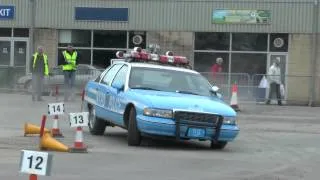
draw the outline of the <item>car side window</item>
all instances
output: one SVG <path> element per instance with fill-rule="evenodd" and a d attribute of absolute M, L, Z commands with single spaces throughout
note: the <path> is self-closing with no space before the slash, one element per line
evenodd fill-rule
<path fill-rule="evenodd" d="M 112 84 L 116 82 L 117 83 L 124 85 L 125 82 L 128 69 L 128 66 L 126 65 L 122 66 L 121 68 L 116 75 L 112 83 Z"/>
<path fill-rule="evenodd" d="M 119 70 L 123 65 L 124 64 L 115 64 L 114 66 L 110 68 L 108 72 L 106 73 L 101 82 L 102 83 L 108 85 L 110 85 L 114 77 Z"/>

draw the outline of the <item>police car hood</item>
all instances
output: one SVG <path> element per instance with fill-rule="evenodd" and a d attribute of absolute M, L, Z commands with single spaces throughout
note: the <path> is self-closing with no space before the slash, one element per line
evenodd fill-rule
<path fill-rule="evenodd" d="M 209 97 L 182 93 L 170 92 L 156 91 L 146 90 L 130 89 L 131 93 L 137 98 L 143 100 L 148 103 L 146 105 L 152 108 L 168 109 L 191 110 L 203 112 L 216 113 L 225 116 L 235 116 L 236 112 L 227 104 L 218 98 L 214 97 Z"/>

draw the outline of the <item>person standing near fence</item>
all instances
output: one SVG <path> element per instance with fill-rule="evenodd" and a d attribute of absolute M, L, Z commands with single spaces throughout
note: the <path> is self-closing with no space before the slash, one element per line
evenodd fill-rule
<path fill-rule="evenodd" d="M 49 74 L 48 60 L 47 55 L 43 52 L 44 50 L 42 46 L 40 46 L 37 48 L 37 52 L 33 54 L 32 59 L 32 85 L 33 89 L 32 96 L 32 100 L 35 101 L 37 95 L 37 101 L 42 101 L 42 90 L 43 86 L 44 76 L 48 76 Z"/>
<path fill-rule="evenodd" d="M 67 50 L 65 50 L 62 52 L 63 58 L 62 62 L 64 62 L 62 66 L 62 68 L 64 75 L 64 97 L 64 101 L 68 101 L 68 97 L 72 97 L 71 98 L 72 101 L 74 98 L 74 88 L 76 72 L 79 59 L 78 54 L 76 50 L 74 50 L 72 45 L 68 45 Z"/>
<path fill-rule="evenodd" d="M 282 105 L 281 98 L 280 86 L 281 84 L 281 74 L 280 63 L 280 59 L 278 58 L 276 58 L 274 63 L 273 64 L 269 69 L 268 74 L 268 78 L 270 85 L 269 96 L 267 101 L 266 104 L 270 104 L 271 99 L 273 94 L 276 93 L 277 101 L 278 101 L 278 105 Z"/>
<path fill-rule="evenodd" d="M 223 59 L 220 57 L 219 56 L 216 60 L 216 63 L 213 65 L 212 65 L 211 69 L 213 81 L 218 84 L 221 85 L 223 82 L 222 83 L 223 79 L 223 77 L 222 79 L 223 75 L 218 73 L 222 73 L 223 66 L 222 68 Z"/>

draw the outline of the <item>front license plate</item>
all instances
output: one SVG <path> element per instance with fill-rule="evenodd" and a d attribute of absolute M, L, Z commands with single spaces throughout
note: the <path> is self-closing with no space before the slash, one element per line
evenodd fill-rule
<path fill-rule="evenodd" d="M 188 131 L 188 136 L 190 137 L 194 137 L 201 138 L 205 136 L 205 129 L 193 128 L 189 128 Z"/>

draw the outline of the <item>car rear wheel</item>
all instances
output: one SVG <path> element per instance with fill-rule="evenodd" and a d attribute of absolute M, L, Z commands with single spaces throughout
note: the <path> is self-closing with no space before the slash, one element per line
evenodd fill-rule
<path fill-rule="evenodd" d="M 136 115 L 136 111 L 135 108 L 131 108 L 129 116 L 129 122 L 128 131 L 128 135 L 127 139 L 129 147 L 130 146 L 139 146 L 141 142 L 141 135 L 137 127 Z"/>
<path fill-rule="evenodd" d="M 105 131 L 107 124 L 103 119 L 97 117 L 96 114 L 94 105 L 93 104 L 90 108 L 89 106 L 89 120 L 88 125 L 90 133 L 94 135 L 103 135 Z"/>
<path fill-rule="evenodd" d="M 211 141 L 211 143 L 210 148 L 213 149 L 224 149 L 227 144 L 228 143 L 224 141 L 220 141 L 216 142 L 215 141 Z"/>

